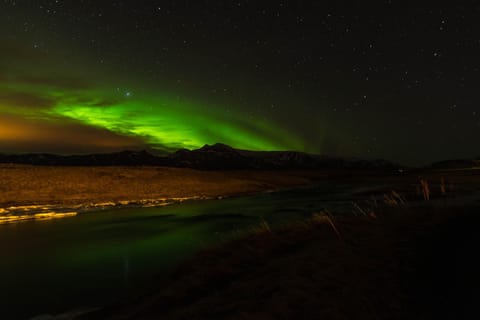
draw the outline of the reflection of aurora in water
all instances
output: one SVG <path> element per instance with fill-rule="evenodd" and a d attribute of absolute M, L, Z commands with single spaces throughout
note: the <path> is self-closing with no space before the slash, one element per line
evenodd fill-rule
<path fill-rule="evenodd" d="M 44 313 L 55 314 L 83 306 L 88 307 L 107 304 L 119 299 L 124 295 L 135 295 L 151 283 L 153 277 L 166 274 L 182 260 L 201 248 L 207 247 L 226 239 L 236 232 L 258 224 L 262 218 L 273 224 L 301 219 L 324 207 L 335 209 L 342 203 L 350 210 L 350 200 L 342 200 L 344 190 L 338 190 L 339 194 L 334 194 L 331 187 L 320 189 L 291 191 L 238 198 L 186 202 L 176 205 L 153 208 L 131 208 L 106 210 L 96 213 L 81 214 L 71 218 L 0 225 L 0 250 L 2 257 L 0 264 L 0 281 L 3 289 L 0 293 L 0 301 L 5 302 L 5 308 L 0 309 L 0 319 L 25 318 Z"/>

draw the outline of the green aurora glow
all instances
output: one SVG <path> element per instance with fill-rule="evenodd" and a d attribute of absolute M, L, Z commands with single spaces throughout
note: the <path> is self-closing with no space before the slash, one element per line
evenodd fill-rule
<path fill-rule="evenodd" d="M 205 144 L 220 142 L 239 148 L 255 150 L 271 150 L 302 149 L 301 141 L 275 123 L 251 117 L 246 117 L 235 111 L 227 113 L 221 112 L 219 107 L 198 103 L 177 97 L 170 97 L 165 94 L 144 94 L 140 97 L 133 92 L 118 88 L 99 89 L 95 88 L 69 88 L 53 85 L 51 81 L 35 79 L 23 82 L 17 79 L 1 86 L 0 91 L 9 93 L 0 98 L 0 112 L 24 117 L 38 121 L 56 122 L 68 119 L 78 122 L 83 125 L 106 129 L 119 135 L 137 137 L 153 148 L 170 151 L 181 148 L 198 148 Z"/>
<path fill-rule="evenodd" d="M 112 63 L 100 64 L 90 51 L 83 48 L 65 45 L 67 39 L 59 38 L 48 45 L 37 45 L 36 39 L 47 37 L 40 29 L 37 35 L 27 35 L 23 38 L 5 40 L 0 46 L 0 152 L 10 153 L 27 152 L 78 153 L 110 152 L 128 149 L 153 149 L 163 152 L 171 152 L 181 148 L 194 149 L 206 144 L 223 143 L 236 148 L 252 150 L 289 150 L 322 153 L 325 145 L 329 152 L 342 153 L 350 145 L 327 142 L 333 139 L 346 141 L 351 138 L 346 130 L 317 112 L 302 108 L 308 103 L 291 93 L 280 92 L 270 81 L 263 81 L 239 74 L 232 74 L 232 82 L 215 80 L 208 70 L 196 70 L 194 66 L 207 66 L 204 62 L 192 65 L 175 62 L 169 66 L 170 72 L 162 72 L 154 79 L 135 69 L 146 67 L 143 61 L 125 67 L 111 59 Z M 183 74 L 188 74 L 181 83 L 177 80 Z M 126 54 L 115 56 L 120 60 Z"/>
<path fill-rule="evenodd" d="M 90 27 L 82 24 L 80 30 L 82 41 L 72 36 L 69 28 L 50 30 L 48 21 L 40 19 L 32 32 L 24 32 L 24 26 L 18 23 L 26 14 L 20 10 L 0 22 L 5 26 L 0 30 L 3 40 L 0 44 L 0 152 L 7 153 L 42 152 L 66 154 L 108 152 L 127 150 L 154 149 L 160 152 L 172 152 L 180 148 L 195 149 L 207 144 L 223 143 L 236 148 L 255 150 L 289 150 L 336 154 L 347 153 L 353 149 L 350 143 L 351 135 L 344 124 L 329 121 L 329 116 L 317 111 L 315 97 L 303 96 L 293 89 L 282 90 L 276 81 L 251 74 L 242 64 L 255 62 L 235 55 L 231 63 L 240 69 L 228 71 L 227 76 L 217 77 L 223 65 L 217 54 L 206 54 L 205 50 L 213 50 L 215 46 L 202 43 L 199 48 L 184 55 L 178 53 L 175 43 L 179 38 L 175 37 L 173 42 L 145 42 L 148 48 L 160 48 L 160 51 L 138 50 L 136 44 L 139 37 L 135 34 L 125 33 L 119 43 L 109 38 L 94 43 L 99 45 L 98 51 L 83 43 Z M 88 42 L 100 34 L 96 33 L 88 36 Z M 38 20 L 34 12 L 31 19 Z"/>
<path fill-rule="evenodd" d="M 245 122 L 240 115 L 232 115 L 228 120 L 210 107 L 201 106 L 188 102 L 165 97 L 166 98 L 153 97 L 149 99 L 125 98 L 107 106 L 98 106 L 102 102 L 101 98 L 82 104 L 65 97 L 60 104 L 47 112 L 53 115 L 58 115 L 74 119 L 88 125 L 102 127 L 114 132 L 124 135 L 141 136 L 148 144 L 161 148 L 175 149 L 180 148 L 196 148 L 206 144 L 214 143 L 219 141 L 236 147 L 257 150 L 267 150 L 294 149 L 300 146 L 300 142 L 274 124 L 255 119 Z"/>

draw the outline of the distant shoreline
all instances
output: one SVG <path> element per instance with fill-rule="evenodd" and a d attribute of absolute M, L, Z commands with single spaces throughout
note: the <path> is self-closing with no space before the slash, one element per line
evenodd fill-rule
<path fill-rule="evenodd" d="M 290 171 L 280 172 L 258 171 L 201 171 L 192 169 L 159 167 L 43 167 L 23 165 L 0 165 L 0 224 L 32 220 L 41 220 L 74 216 L 81 213 L 113 208 L 132 207 L 151 207 L 162 206 L 190 200 L 203 200 L 245 195 L 310 185 L 327 176 L 324 171 Z"/>
<path fill-rule="evenodd" d="M 185 168 L 157 167 L 126 167 L 122 166 L 100 167 L 31 166 L 25 165 L 0 164 L 0 224 L 20 221 L 48 219 L 62 217 L 70 217 L 80 213 L 112 208 L 161 206 L 188 200 L 214 199 L 260 193 L 314 185 L 320 182 L 329 180 L 338 182 L 343 179 L 353 179 L 387 181 L 404 184 L 418 183 L 418 177 L 423 176 L 438 184 L 443 177 L 451 177 L 450 185 L 456 185 L 455 180 L 477 180 L 478 170 L 455 171 L 443 170 L 400 172 L 387 172 L 375 170 L 341 169 L 307 170 L 226 170 L 208 171 Z"/>
<path fill-rule="evenodd" d="M 71 206 L 49 205 L 50 204 L 42 205 L 14 206 L 0 208 L 0 224 L 14 223 L 23 221 L 42 220 L 46 220 L 71 217 L 84 213 L 117 208 L 136 208 L 159 207 L 178 203 L 191 200 L 202 200 L 215 199 L 213 198 L 187 197 L 181 198 L 146 199 L 130 201 L 128 200 L 123 200 L 116 202 L 88 203 Z"/>

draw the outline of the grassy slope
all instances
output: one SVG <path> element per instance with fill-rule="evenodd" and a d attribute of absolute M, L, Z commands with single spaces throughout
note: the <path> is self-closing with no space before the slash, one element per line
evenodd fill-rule
<path fill-rule="evenodd" d="M 384 209 L 375 219 L 364 217 L 345 217 L 335 219 L 342 237 L 341 241 L 327 223 L 311 221 L 271 232 L 265 229 L 199 255 L 181 267 L 173 279 L 159 281 L 158 287 L 163 289 L 149 297 L 97 313 L 98 319 L 434 319 L 470 319 L 475 309 L 479 283 L 476 276 L 479 266 L 475 254 L 478 242 L 476 227 L 480 221 L 478 214 L 479 207 L 447 208 L 418 207 L 413 209 L 397 208 Z"/>

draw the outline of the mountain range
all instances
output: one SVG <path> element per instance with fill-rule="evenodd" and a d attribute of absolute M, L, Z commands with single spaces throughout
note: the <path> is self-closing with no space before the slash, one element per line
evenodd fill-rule
<path fill-rule="evenodd" d="M 102 154 L 79 155 L 31 154 L 20 154 L 10 155 L 0 154 L 0 163 L 57 166 L 156 166 L 183 167 L 207 170 L 248 169 L 312 169 L 333 168 L 396 169 L 400 166 L 385 160 L 366 160 L 362 159 L 333 157 L 293 151 L 253 151 L 237 149 L 224 144 L 217 143 L 213 145 L 207 145 L 195 150 L 182 149 L 165 156 L 157 156 L 145 151 L 126 151 L 114 153 Z"/>

